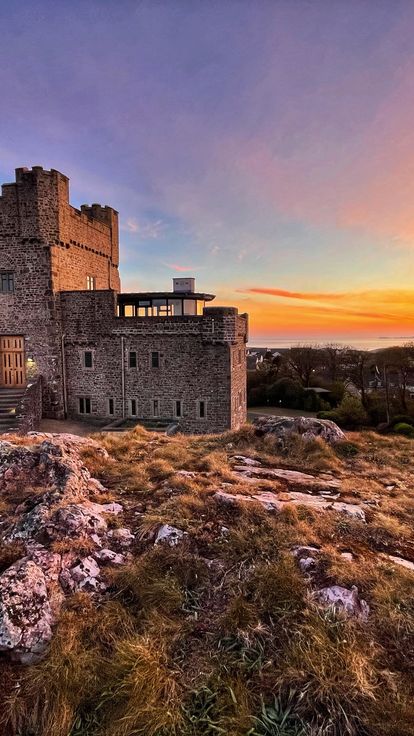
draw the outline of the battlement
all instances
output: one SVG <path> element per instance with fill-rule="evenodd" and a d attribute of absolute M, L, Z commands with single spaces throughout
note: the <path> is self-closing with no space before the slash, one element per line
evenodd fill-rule
<path fill-rule="evenodd" d="M 92 205 L 82 204 L 80 211 L 82 215 L 86 215 L 89 219 L 102 223 L 112 228 L 116 224 L 118 223 L 118 212 L 113 208 L 107 205 L 101 205 L 97 203 L 93 203 Z"/>
<path fill-rule="evenodd" d="M 64 181 L 69 182 L 69 178 L 60 172 L 54 169 L 48 170 L 45 169 L 41 166 L 33 166 L 31 169 L 26 167 L 15 168 L 15 181 L 17 184 L 30 179 L 38 179 L 44 177 L 51 177 L 57 179 L 61 179 Z"/>

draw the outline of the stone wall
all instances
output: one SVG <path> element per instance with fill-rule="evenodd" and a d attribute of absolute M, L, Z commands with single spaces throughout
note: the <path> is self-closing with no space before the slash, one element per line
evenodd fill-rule
<path fill-rule="evenodd" d="M 42 415 L 42 378 L 39 376 L 27 385 L 24 395 L 20 401 L 16 411 L 18 422 L 18 430 L 20 434 L 25 434 L 38 428 Z"/>
<path fill-rule="evenodd" d="M 166 419 L 179 419 L 181 431 L 190 432 L 219 432 L 240 426 L 246 419 L 246 392 L 245 347 L 247 320 L 232 308 L 206 308 L 203 316 L 144 318 L 116 317 L 116 295 L 109 292 L 95 292 L 79 294 L 67 292 L 61 295 L 65 342 L 65 362 L 69 416 L 79 416 L 79 398 L 90 398 L 92 417 L 109 417 L 109 400 L 113 399 L 113 418 L 128 417 L 134 408 L 138 419 L 150 420 L 154 418 L 153 400 L 159 400 L 159 417 Z M 92 367 L 85 367 L 85 351 L 92 352 Z M 152 355 L 155 351 L 159 357 L 159 367 L 152 367 Z M 176 416 L 176 401 L 181 401 L 181 417 Z M 200 402 L 204 402 L 204 417 L 200 415 Z M 232 366 L 232 356 L 236 351 L 237 361 Z M 132 351 L 135 355 L 133 361 L 129 358 Z M 237 404 L 232 400 L 237 395 Z"/>

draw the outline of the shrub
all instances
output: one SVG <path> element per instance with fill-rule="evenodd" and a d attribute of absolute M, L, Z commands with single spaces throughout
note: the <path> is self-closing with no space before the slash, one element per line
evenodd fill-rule
<path fill-rule="evenodd" d="M 356 397 L 347 394 L 344 397 L 339 406 L 333 412 L 322 412 L 320 418 L 329 419 L 336 422 L 340 426 L 345 428 L 352 429 L 365 425 L 369 423 L 369 418 L 360 400 Z"/>
<path fill-rule="evenodd" d="M 404 435 L 410 437 L 414 437 L 414 427 L 410 424 L 403 422 L 401 422 L 397 424 L 393 427 L 395 433 Z"/>
<path fill-rule="evenodd" d="M 359 452 L 359 448 L 355 443 L 348 441 L 343 441 L 336 444 L 334 448 L 337 454 L 341 457 L 348 458 L 355 457 Z"/>
<path fill-rule="evenodd" d="M 331 410 L 333 411 L 322 411 L 318 412 L 317 417 L 317 418 L 325 420 L 329 420 L 339 424 L 340 420 L 340 416 L 336 410 Z"/>
<path fill-rule="evenodd" d="M 409 424 L 407 425 L 414 426 L 414 417 L 407 415 L 403 415 L 399 414 L 401 415 L 396 415 L 392 417 L 389 424 L 391 428 L 395 428 L 395 425 L 402 423 Z"/>

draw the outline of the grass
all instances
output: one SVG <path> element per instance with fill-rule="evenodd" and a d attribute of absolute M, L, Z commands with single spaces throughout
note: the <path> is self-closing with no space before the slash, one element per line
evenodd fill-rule
<path fill-rule="evenodd" d="M 240 431 L 217 436 L 166 438 L 137 428 L 128 433 L 93 435 L 108 449 L 108 459 L 90 448 L 83 451 L 84 463 L 108 490 L 100 500 L 115 499 L 123 504 L 122 524 L 132 528 L 136 536 L 132 562 L 122 568 L 104 570 L 111 588 L 100 602 L 80 593 L 68 598 L 56 629 L 49 654 L 41 663 L 27 668 L 5 663 L 0 668 L 0 733 L 9 736 L 218 736 L 414 736 L 414 574 L 389 562 L 385 554 L 401 554 L 414 561 L 412 530 L 414 509 L 412 440 L 369 433 L 350 433 L 346 442 L 333 449 L 318 441 L 305 444 L 298 437 L 282 452 L 273 438 L 257 437 L 248 425 Z M 253 487 L 231 474 L 232 455 L 245 453 L 267 465 L 330 475 L 341 480 L 344 500 L 364 504 L 367 523 L 333 512 L 322 513 L 287 505 L 280 514 L 270 514 L 257 504 L 228 507 L 218 504 L 214 496 L 219 487 L 233 493 L 250 493 Z M 294 545 L 318 545 L 314 584 L 356 586 L 372 610 L 367 623 L 340 619 L 314 606 L 307 582 L 290 551 Z M 152 544 L 160 524 L 173 524 L 188 533 L 176 548 Z M 21 556 L 21 546 L 0 548 L 0 570 Z M 38 494 L 39 488 L 20 490 L 22 501 Z M 56 541 L 54 551 L 67 551 L 72 542 Z M 9 498 L 0 500 L 5 516 L 11 507 Z M 258 482 L 257 487 L 276 489 L 269 481 Z M 340 556 L 343 551 L 352 552 L 352 562 Z M 116 527 L 120 518 L 108 519 Z M 81 551 L 89 552 L 86 539 Z"/>

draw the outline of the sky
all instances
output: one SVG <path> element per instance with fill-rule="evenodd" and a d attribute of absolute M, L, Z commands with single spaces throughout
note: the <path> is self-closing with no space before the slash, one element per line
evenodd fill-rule
<path fill-rule="evenodd" d="M 414 336 L 414 2 L 410 0 L 101 0 L 0 0 L 0 182 L 13 181 L 15 167 L 39 165 L 59 170 L 70 177 L 71 203 L 108 203 L 120 212 L 121 274 L 123 291 L 169 289 L 174 275 L 195 276 L 198 290 L 217 294 L 216 303 L 233 305 L 250 315 L 251 342 L 273 339 L 323 340 Z"/>

